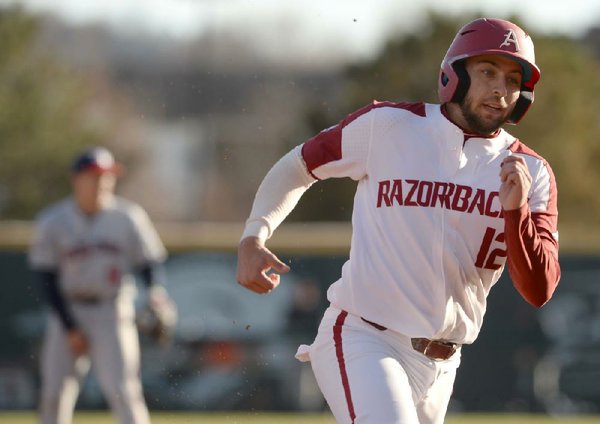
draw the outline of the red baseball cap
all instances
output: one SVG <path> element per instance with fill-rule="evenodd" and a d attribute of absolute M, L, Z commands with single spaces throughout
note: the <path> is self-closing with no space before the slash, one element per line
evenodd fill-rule
<path fill-rule="evenodd" d="M 99 173 L 112 173 L 116 175 L 121 175 L 124 171 L 124 166 L 120 163 L 115 161 L 113 154 L 107 149 L 103 147 L 95 147 L 84 151 L 76 157 L 71 166 L 71 171 L 75 174 L 86 171 L 93 171 Z"/>

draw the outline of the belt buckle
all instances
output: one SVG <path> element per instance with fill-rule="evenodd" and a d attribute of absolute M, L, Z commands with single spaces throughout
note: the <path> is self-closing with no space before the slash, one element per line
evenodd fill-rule
<path fill-rule="evenodd" d="M 433 340 L 427 339 L 426 338 L 427 342 L 424 348 L 422 353 L 426 356 L 430 358 L 431 359 L 436 359 L 429 356 L 429 349 L 433 342 Z"/>

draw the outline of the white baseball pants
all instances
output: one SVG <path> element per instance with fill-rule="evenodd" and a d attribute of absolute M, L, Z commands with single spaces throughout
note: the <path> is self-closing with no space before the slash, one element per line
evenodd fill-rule
<path fill-rule="evenodd" d="M 409 337 L 390 330 L 380 330 L 358 317 L 330 306 L 325 313 L 312 346 L 301 345 L 296 356 L 301 361 L 310 361 L 318 384 L 338 423 L 353 424 L 443 424 L 452 391 L 457 369 L 460 363 L 460 349 L 449 360 L 435 361 L 414 350 Z"/>

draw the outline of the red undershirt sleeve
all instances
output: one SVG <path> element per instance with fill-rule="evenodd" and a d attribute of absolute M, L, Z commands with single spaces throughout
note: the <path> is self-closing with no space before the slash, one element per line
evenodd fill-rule
<path fill-rule="evenodd" d="M 515 287 L 527 302 L 539 308 L 550 299 L 560 279 L 560 268 L 558 260 L 558 243 L 553 234 L 553 221 L 555 217 L 549 214 L 538 212 L 532 213 L 526 203 L 518 209 L 504 212 L 505 228 L 505 240 L 507 247 L 507 262 L 509 273 Z"/>

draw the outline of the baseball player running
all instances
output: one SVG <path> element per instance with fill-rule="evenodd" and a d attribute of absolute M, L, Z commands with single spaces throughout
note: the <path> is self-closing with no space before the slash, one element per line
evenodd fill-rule
<path fill-rule="evenodd" d="M 239 247 L 237 281 L 255 293 L 267 293 L 276 288 L 288 267 L 265 247 L 265 242 L 315 180 L 346 176 L 358 181 L 352 218 L 353 232 L 349 259 L 343 266 L 340 279 L 327 290 L 330 303 L 312 345 L 299 347 L 297 359 L 310 362 L 320 387 L 338 423 L 443 423 L 464 344 L 471 344 L 479 333 L 486 308 L 486 297 L 507 264 L 516 290 L 530 303 L 539 308 L 549 300 L 559 281 L 557 214 L 557 189 L 551 168 L 544 159 L 500 127 L 505 123 L 516 124 L 523 118 L 534 98 L 534 88 L 540 77 L 530 36 L 515 24 L 501 19 L 476 19 L 459 30 L 442 61 L 437 90 L 442 104 L 373 102 L 289 152 L 273 166 L 260 186 Z"/>
<path fill-rule="evenodd" d="M 135 286 L 131 271 L 139 271 L 149 289 L 149 301 L 155 303 L 168 301 L 168 297 L 160 285 L 163 281 L 160 266 L 166 255 L 164 247 L 144 210 L 139 206 L 114 195 L 116 180 L 123 168 L 107 149 L 94 148 L 84 152 L 74 160 L 72 168 L 73 196 L 47 208 L 38 217 L 30 254 L 31 266 L 41 280 L 51 306 L 51 312 L 41 359 L 41 388 L 40 411 L 42 424 L 66 424 L 71 422 L 81 380 L 92 365 L 103 392 L 118 422 L 124 424 L 149 424 L 148 411 L 143 397 L 139 371 L 139 346 L 134 307 Z"/>

